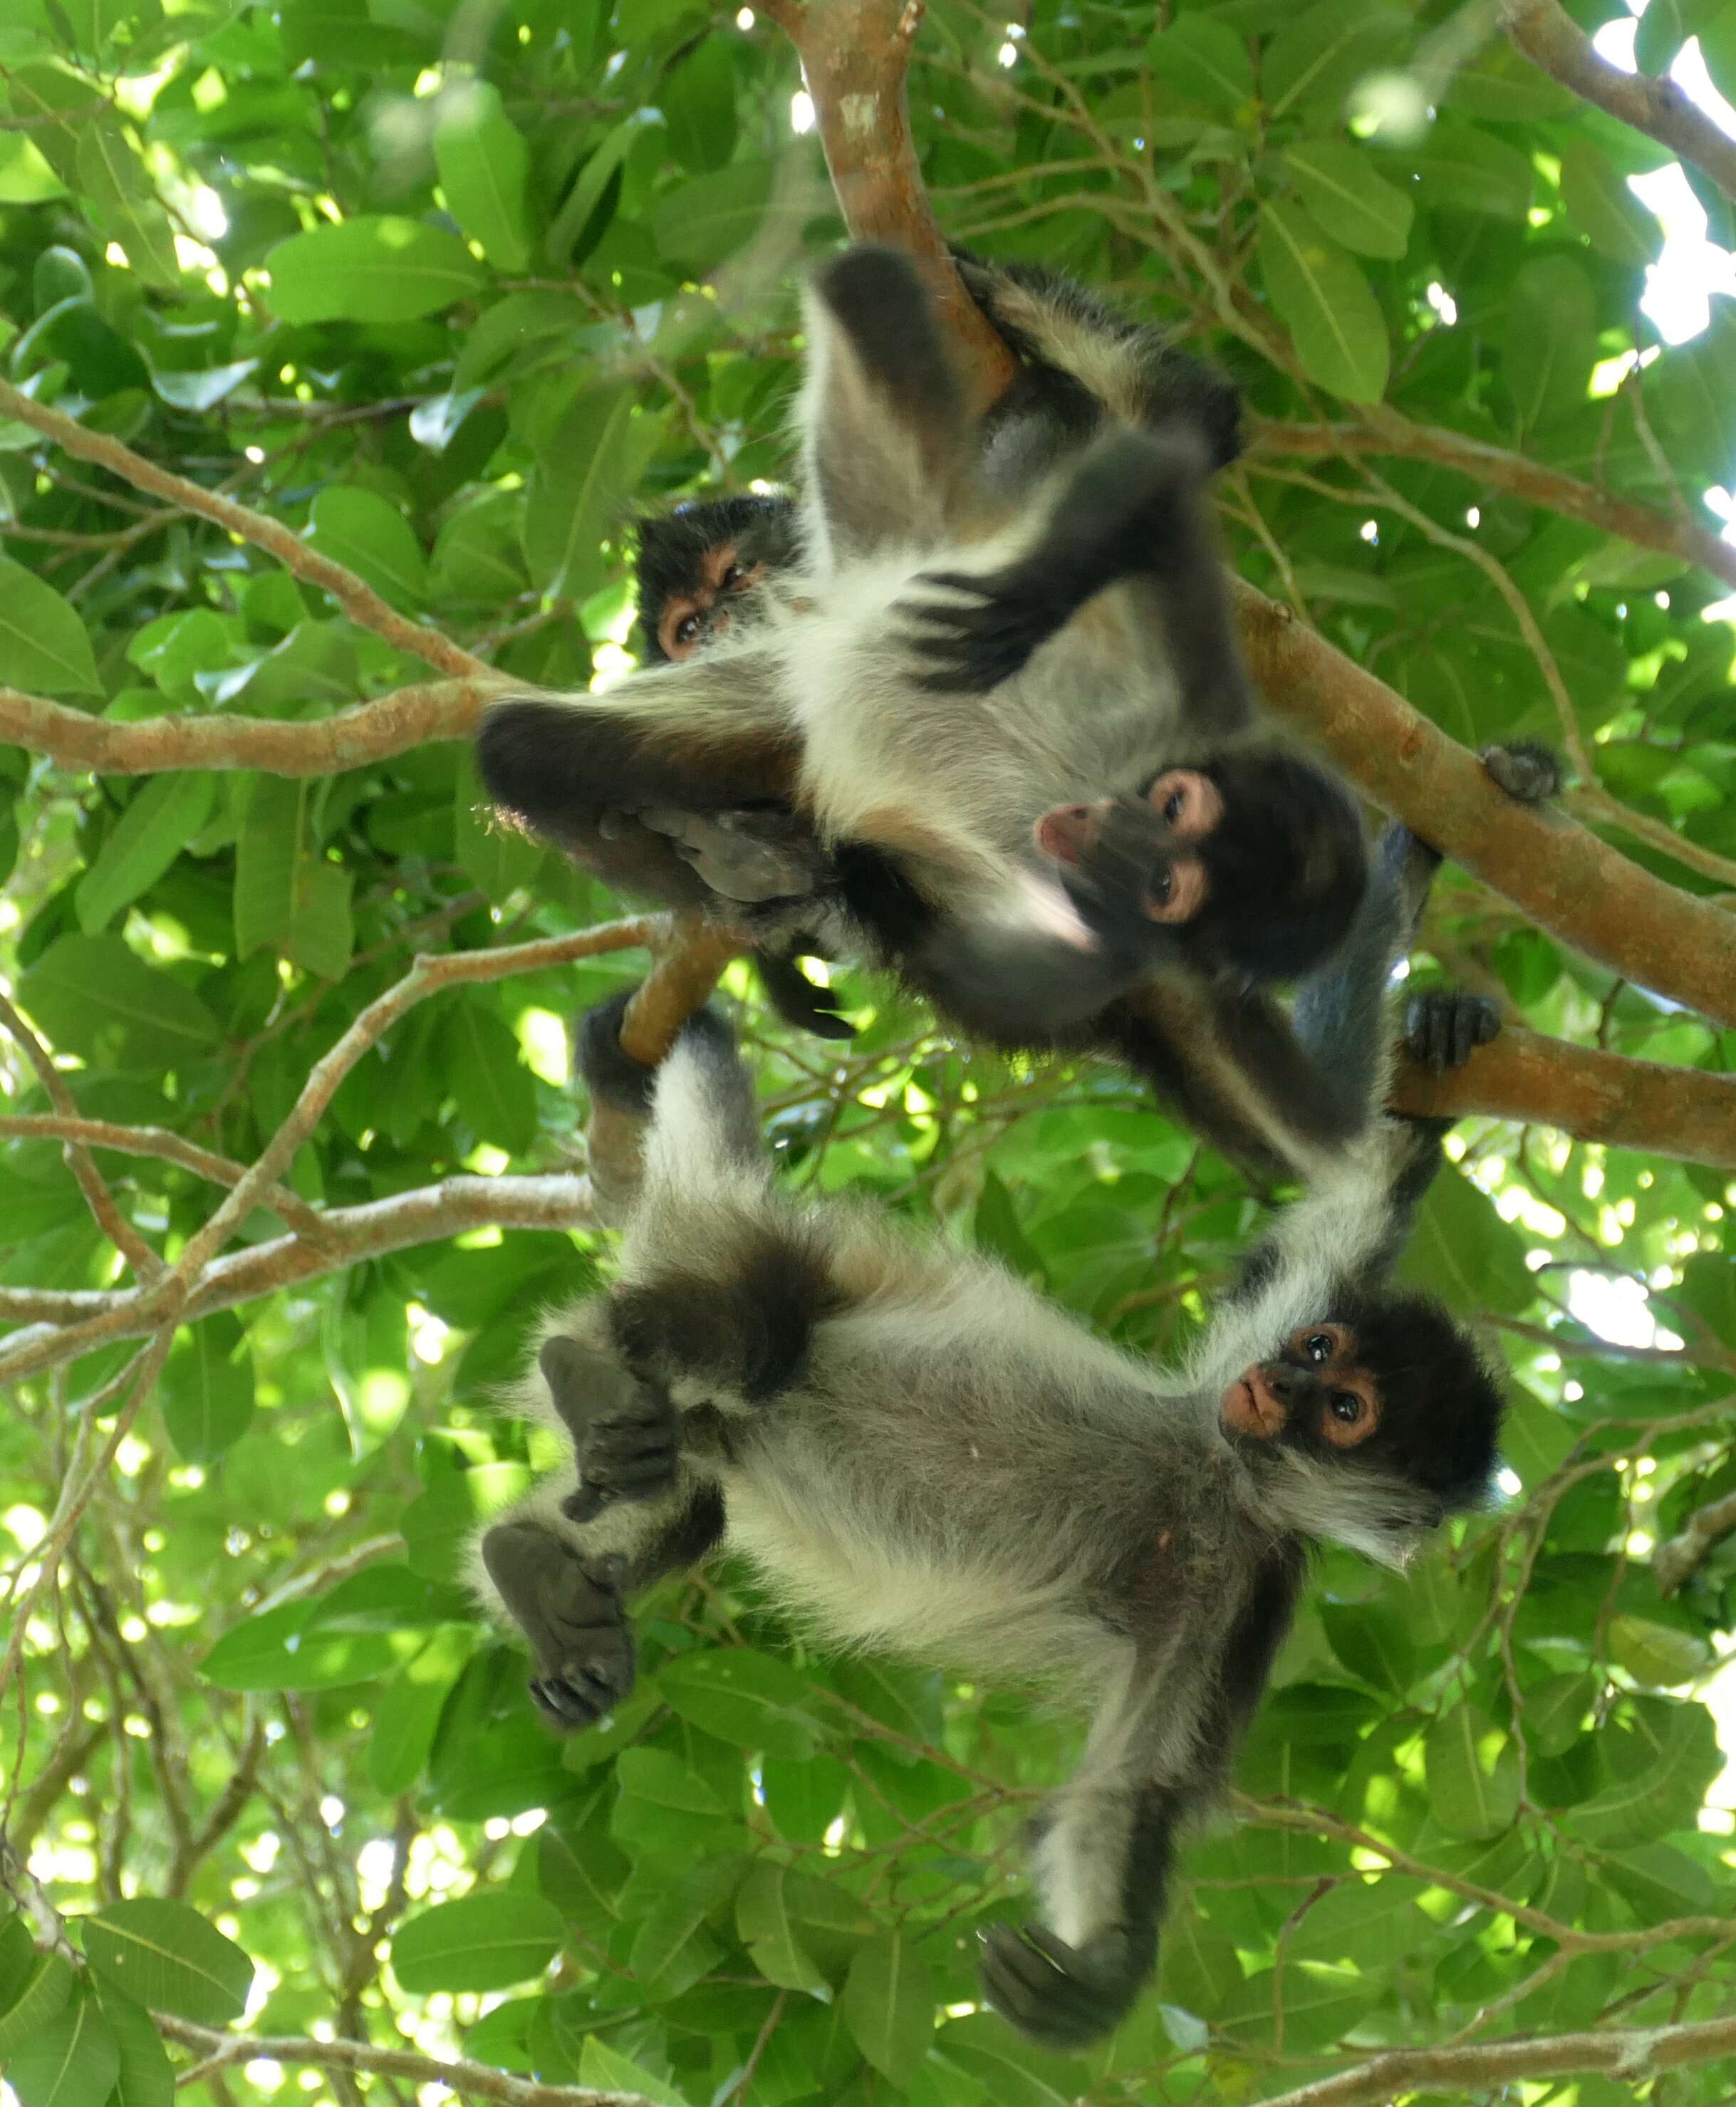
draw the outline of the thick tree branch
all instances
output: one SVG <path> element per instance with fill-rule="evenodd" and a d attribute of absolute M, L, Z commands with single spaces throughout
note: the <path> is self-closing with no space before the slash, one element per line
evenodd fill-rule
<path fill-rule="evenodd" d="M 641 2096 L 578 2086 L 542 2083 L 464 2059 L 442 2060 L 417 2051 L 378 2046 L 366 2042 L 232 2034 L 158 2012 L 151 2017 L 164 2039 L 193 2051 L 202 2058 L 196 2070 L 180 2073 L 179 2083 L 241 2063 L 263 2060 L 290 2066 L 406 2078 L 416 2085 L 441 2085 L 457 2095 L 502 2103 L 502 2107 L 652 2107 Z"/>
<path fill-rule="evenodd" d="M 0 380 L 0 412 L 31 427 L 77 458 L 92 462 L 133 486 L 208 520 L 270 554 L 304 581 L 331 595 L 350 618 L 409 656 L 417 657 L 453 678 L 488 681 L 496 678 L 487 664 L 435 630 L 400 615 L 349 569 L 319 554 L 282 523 L 153 464 L 115 438 L 91 430 L 61 412 L 43 406 L 11 384 Z"/>
<path fill-rule="evenodd" d="M 1627 73 L 1604 60 L 1558 0 L 1501 0 L 1499 20 L 1509 39 L 1534 65 L 1580 97 L 1695 165 L 1728 196 L 1736 200 L 1736 144 L 1669 79 Z"/>
<path fill-rule="evenodd" d="M 317 721 L 273 720 L 239 715 L 162 716 L 118 723 L 8 687 L 0 687 L 0 740 L 47 755 L 61 766 L 111 775 L 143 774 L 182 769 L 249 769 L 285 777 L 318 777 L 387 759 L 433 740 L 465 739 L 472 732 L 491 694 L 506 685 L 500 675 L 483 666 L 484 678 L 443 680 L 407 685 Z"/>
<path fill-rule="evenodd" d="M 1665 995 L 1723 1025 L 1736 1025 L 1736 915 L 1663 883 L 1557 811 L 1520 805 L 1500 790 L 1478 761 L 1368 673 L 1244 582 L 1235 581 L 1253 673 L 1272 710 L 1321 748 L 1369 797 L 1507 897 L 1542 928 L 1639 986 Z"/>
<path fill-rule="evenodd" d="M 1603 2072 L 1635 2083 L 1666 2070 L 1709 2064 L 1736 2051 L 1736 2017 L 1694 2024 L 1533 2036 L 1470 2046 L 1385 2052 L 1346 2071 L 1267 2098 L 1264 2107 L 1357 2107 L 1423 2090 L 1459 2099 L 1488 2092 L 1516 2081 Z"/>
<path fill-rule="evenodd" d="M 1482 487 L 1496 489 L 1614 534 L 1638 546 L 1680 557 L 1736 588 L 1736 545 L 1718 534 L 1633 500 L 1621 497 L 1515 452 L 1444 428 L 1417 425 L 1381 405 L 1368 408 L 1359 424 L 1318 424 L 1271 420 L 1255 426 L 1253 455 L 1315 458 L 1374 453 L 1428 460 L 1460 473 Z"/>
<path fill-rule="evenodd" d="M 1411 1062 L 1402 1064 L 1392 1102 L 1400 1111 L 1430 1116 L 1485 1115 L 1549 1125 L 1579 1139 L 1720 1168 L 1736 1167 L 1736 1078 L 1626 1058 L 1509 1026 L 1491 1045 L 1476 1050 L 1463 1070 L 1437 1077 Z"/>
<path fill-rule="evenodd" d="M 1693 1511 L 1680 1531 L 1656 1548 L 1652 1561 L 1655 1578 L 1661 1593 L 1669 1595 L 1680 1588 L 1721 1540 L 1736 1531 L 1736 1493 Z"/>

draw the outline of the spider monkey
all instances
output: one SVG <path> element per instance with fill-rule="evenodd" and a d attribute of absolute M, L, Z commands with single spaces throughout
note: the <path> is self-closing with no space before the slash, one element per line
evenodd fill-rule
<path fill-rule="evenodd" d="M 1283 745 L 1257 717 L 1203 502 L 1206 477 L 1236 447 L 1235 390 L 1144 330 L 1114 321 L 1086 297 L 973 265 L 973 288 L 998 326 L 1033 359 L 1005 405 L 974 423 L 915 268 L 896 252 L 859 247 L 831 261 L 809 285 L 800 563 L 744 595 L 725 635 L 684 663 L 653 667 L 602 694 L 497 704 L 480 731 L 479 765 L 492 793 L 534 829 L 588 858 L 606 809 L 701 819 L 751 806 L 794 815 L 830 852 L 816 896 L 750 905 L 744 917 L 774 950 L 793 929 L 886 962 L 960 1024 L 1002 1045 L 1104 1048 L 1128 1058 L 1220 1146 L 1262 1167 L 1304 1170 L 1355 1131 L 1356 1109 L 1311 1064 L 1260 982 L 1308 970 L 1343 937 L 1365 884 L 1366 857 L 1356 806 L 1333 776 Z M 664 896 L 686 901 L 708 888 L 666 840 Z"/>
<path fill-rule="evenodd" d="M 835 1201 L 807 1206 L 772 1188 L 753 1093 L 721 1018 L 702 1012 L 654 1076 L 620 1051 L 618 1000 L 586 1020 L 582 1060 L 592 1093 L 650 1112 L 644 1187 L 626 1235 L 618 1286 L 545 1319 L 517 1403 L 573 1440 L 576 1470 L 551 1477 L 476 1538 L 470 1567 L 479 1598 L 522 1631 L 532 1657 L 531 1697 L 555 1727 L 578 1730 L 605 1715 L 633 1686 L 629 1594 L 721 1544 L 747 1557 L 808 1629 L 839 1645 L 886 1648 L 973 1675 L 1051 1687 L 1094 1713 L 1082 1763 L 1038 1816 L 1030 1856 L 1043 1922 L 987 1931 L 981 1966 L 987 1998 L 1027 2035 L 1053 2048 L 1082 2045 L 1118 2024 L 1154 1970 L 1168 1880 L 1180 1843 L 1223 1788 L 1235 1741 L 1258 1704 L 1318 1543 L 1336 1542 L 1396 1567 L 1442 1518 L 1483 1499 L 1494 1468 L 1503 1400 L 1493 1368 L 1444 1310 L 1389 1278 L 1411 1215 L 1438 1163 L 1441 1126 L 1386 1117 L 1384 990 L 1437 860 L 1401 827 L 1390 828 L 1344 960 L 1298 992 L 1298 1031 L 1347 1075 L 1363 1115 L 1356 1139 L 1307 1195 L 1281 1211 L 1185 1366 L 1161 1371 L 1114 1348 L 989 1260 L 900 1238 L 875 1214 Z M 1448 1060 L 1495 1030 L 1490 1004 L 1449 994 L 1412 1003 L 1410 1031 Z"/>

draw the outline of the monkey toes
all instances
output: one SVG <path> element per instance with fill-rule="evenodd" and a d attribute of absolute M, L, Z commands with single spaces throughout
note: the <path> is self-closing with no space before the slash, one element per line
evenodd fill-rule
<path fill-rule="evenodd" d="M 775 899 L 811 897 L 823 885 L 826 859 L 809 824 L 792 813 L 746 809 L 700 813 L 658 807 L 647 809 L 640 816 L 649 829 L 672 840 L 681 857 L 713 894 L 736 903 L 755 904 Z"/>
<path fill-rule="evenodd" d="M 572 1338 L 556 1336 L 546 1342 L 538 1359 L 554 1406 L 572 1436 L 580 1480 L 579 1489 L 563 1503 L 563 1513 L 577 1523 L 590 1521 L 609 1506 L 651 1498 L 667 1489 L 676 1477 L 680 1451 L 680 1413 L 665 1390 L 633 1377 L 614 1355 L 587 1348 Z"/>
<path fill-rule="evenodd" d="M 1476 1047 L 1489 1043 L 1500 1031 L 1500 1015 L 1496 1005 L 1486 997 L 1451 991 L 1416 995 L 1410 999 L 1405 1012 L 1405 1038 L 1412 1055 L 1437 1076 L 1464 1066 Z"/>
<path fill-rule="evenodd" d="M 621 1595 L 622 1558 L 610 1554 L 585 1561 L 551 1531 L 533 1524 L 504 1524 L 489 1531 L 482 1540 L 482 1560 L 507 1610 L 524 1633 L 537 1672 L 528 1682 L 529 1694 L 540 1711 L 563 1732 L 578 1731 L 601 1719 L 631 1692 L 635 1681 L 634 1647 Z"/>
<path fill-rule="evenodd" d="M 1502 790 L 1519 802 L 1538 804 L 1558 793 L 1563 777 L 1558 758 L 1547 746 L 1526 740 L 1504 745 L 1491 745 L 1482 749 L 1480 757 L 1488 774 Z"/>
<path fill-rule="evenodd" d="M 1063 2051 L 1082 2046 L 1113 2029 L 1135 2002 L 1149 1969 L 1126 1933 L 1110 1930 L 1077 1949 L 1041 1925 L 997 1924 L 979 1933 L 982 1983 L 988 2001 L 1015 2028 L 1042 2046 Z"/>

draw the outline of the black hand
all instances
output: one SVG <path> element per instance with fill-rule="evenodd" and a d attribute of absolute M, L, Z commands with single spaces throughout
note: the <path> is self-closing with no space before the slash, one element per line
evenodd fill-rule
<path fill-rule="evenodd" d="M 633 1377 L 614 1355 L 588 1349 L 573 1339 L 556 1336 L 544 1344 L 538 1362 L 555 1408 L 572 1435 L 581 1486 L 563 1503 L 562 1512 L 573 1522 L 587 1523 L 610 1505 L 650 1499 L 669 1488 L 676 1477 L 681 1447 L 680 1413 L 665 1390 Z"/>
<path fill-rule="evenodd" d="M 1476 1047 L 1489 1043 L 1498 1035 L 1502 1022 L 1498 1008 L 1490 999 L 1454 990 L 1413 995 L 1407 1003 L 1405 1015 L 1405 1039 L 1411 1054 L 1437 1076 L 1464 1066 Z"/>
<path fill-rule="evenodd" d="M 602 1718 L 630 1693 L 636 1678 L 632 1634 L 620 1596 L 623 1560 L 613 1554 L 585 1561 L 551 1531 L 533 1524 L 505 1524 L 489 1531 L 482 1542 L 483 1559 L 508 1611 L 524 1632 L 537 1672 L 528 1682 L 529 1694 L 544 1715 L 562 1731 L 578 1731 Z"/>
<path fill-rule="evenodd" d="M 925 626 L 911 641 L 924 668 L 919 684 L 932 693 L 983 694 L 1020 672 L 1037 648 L 1064 624 L 1071 604 L 1046 591 L 1041 576 L 1017 564 L 990 573 L 933 573 L 924 574 L 916 582 L 969 596 L 956 601 L 907 604 L 906 609 Z"/>
<path fill-rule="evenodd" d="M 1042 1926 L 1001 1924 L 980 1932 L 982 1982 L 988 2001 L 1017 2029 L 1046 2048 L 1064 2051 L 1082 2046 L 1111 2031 L 1131 2010 L 1149 1974 L 1151 1956 L 1123 1931 L 1105 1932 L 1082 1948 L 1075 1948 Z"/>
<path fill-rule="evenodd" d="M 1558 757 L 1549 748 L 1537 742 L 1524 741 L 1486 746 L 1479 756 L 1492 779 L 1509 796 L 1525 804 L 1540 803 L 1557 794 L 1563 786 L 1563 770 Z"/>

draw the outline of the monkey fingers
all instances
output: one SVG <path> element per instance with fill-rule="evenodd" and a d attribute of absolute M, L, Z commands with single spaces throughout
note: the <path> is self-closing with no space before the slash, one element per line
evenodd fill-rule
<path fill-rule="evenodd" d="M 528 1686 L 537 1709 L 562 1731 L 574 1731 L 596 1723 L 630 1693 L 636 1678 L 632 1635 L 620 1596 L 623 1560 L 612 1553 L 587 1561 L 551 1531 L 532 1522 L 499 1525 L 482 1540 L 483 1560 L 507 1611 L 523 1631 L 537 1671 Z"/>
<path fill-rule="evenodd" d="M 1501 1020 L 1498 1008 L 1490 999 L 1454 990 L 1414 995 L 1410 1000 L 1405 1011 L 1405 1038 L 1412 1054 L 1437 1076 L 1464 1066 L 1476 1047 L 1489 1043 L 1500 1033 Z"/>
<path fill-rule="evenodd" d="M 665 1390 L 634 1377 L 613 1354 L 591 1350 L 573 1339 L 557 1336 L 546 1342 L 538 1359 L 554 1406 L 572 1435 L 581 1484 L 563 1503 L 563 1513 L 577 1523 L 590 1521 L 609 1505 L 645 1500 L 668 1489 L 676 1476 L 681 1447 L 680 1414 Z"/>
<path fill-rule="evenodd" d="M 906 603 L 904 611 L 924 625 L 910 637 L 911 646 L 924 666 L 919 684 L 931 693 L 983 694 L 1019 672 L 1038 646 L 1062 627 L 1068 609 L 1045 591 L 1041 577 L 1021 564 L 992 573 L 933 573 L 923 574 L 917 583 L 969 596 L 958 600 Z"/>
<path fill-rule="evenodd" d="M 1084 1948 L 1075 1948 L 1043 1926 L 997 1924 L 979 1932 L 981 1973 L 983 1990 L 990 2003 L 1017 2029 L 1044 2047 L 1062 2051 L 1083 2046 L 1111 2030 L 1132 2006 L 1147 1971 L 1136 1961 L 1131 1941 L 1119 1931 L 1104 1934 Z"/>
<path fill-rule="evenodd" d="M 732 901 L 753 904 L 774 899 L 809 896 L 821 887 L 825 874 L 825 856 L 807 824 L 791 813 L 744 810 L 699 813 L 655 806 L 640 815 L 646 828 L 673 841 L 682 860 L 713 893 Z"/>

